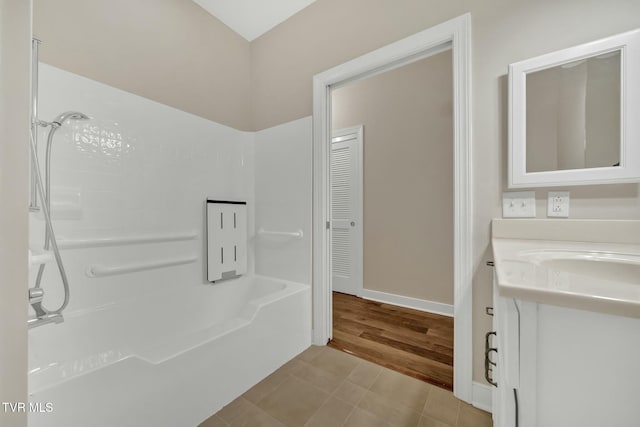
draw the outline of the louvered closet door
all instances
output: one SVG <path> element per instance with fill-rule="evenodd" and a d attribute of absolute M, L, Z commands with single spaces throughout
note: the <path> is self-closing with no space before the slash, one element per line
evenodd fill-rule
<path fill-rule="evenodd" d="M 331 156 L 331 186 L 332 216 L 331 220 L 332 232 L 332 268 L 333 290 L 354 295 L 358 294 L 361 287 L 362 277 L 361 267 L 362 259 L 361 221 L 361 187 L 359 171 L 359 141 L 356 134 L 333 137 Z"/>

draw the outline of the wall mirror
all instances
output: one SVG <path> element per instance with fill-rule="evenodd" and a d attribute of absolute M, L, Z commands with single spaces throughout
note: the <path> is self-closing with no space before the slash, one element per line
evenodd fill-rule
<path fill-rule="evenodd" d="M 509 65 L 509 188 L 583 185 L 613 183 L 640 182 L 640 29 Z"/>

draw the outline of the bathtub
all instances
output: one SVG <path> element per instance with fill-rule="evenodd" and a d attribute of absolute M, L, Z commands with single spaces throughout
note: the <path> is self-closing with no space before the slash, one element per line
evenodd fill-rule
<path fill-rule="evenodd" d="M 311 291 L 308 285 L 253 275 L 209 285 L 198 285 L 197 291 L 191 290 L 189 300 L 165 293 L 112 306 L 108 305 L 66 314 L 64 324 L 46 325 L 29 331 L 30 358 L 29 363 L 29 427 L 120 426 L 139 426 L 194 427 L 310 345 L 311 337 Z"/>

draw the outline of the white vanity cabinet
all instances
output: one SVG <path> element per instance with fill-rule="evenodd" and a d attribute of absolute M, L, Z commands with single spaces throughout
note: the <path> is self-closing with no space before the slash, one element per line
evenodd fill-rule
<path fill-rule="evenodd" d="M 497 351 L 484 355 L 496 365 L 488 366 L 492 371 L 494 386 L 492 401 L 493 406 L 492 411 L 495 427 L 515 426 L 517 402 L 513 389 L 519 389 L 519 376 L 520 372 L 519 363 L 519 322 L 515 302 L 511 299 L 498 297 L 497 287 L 494 280 L 493 321 L 494 334 L 490 338 L 489 345 Z"/>
<path fill-rule="evenodd" d="M 494 379 L 498 385 L 494 390 L 493 401 L 494 427 L 635 427 L 640 426 L 640 319 L 568 308 L 500 296 L 498 286 L 494 283 L 494 328 L 496 333 L 492 345 L 497 348 L 497 359 L 494 368 Z"/>
<path fill-rule="evenodd" d="M 496 366 L 491 365 L 497 386 L 494 390 L 494 426 L 503 427 L 640 427 L 640 220 L 520 220 L 497 219 L 492 222 L 492 243 L 494 259 L 494 338 L 489 356 L 497 356 Z"/>

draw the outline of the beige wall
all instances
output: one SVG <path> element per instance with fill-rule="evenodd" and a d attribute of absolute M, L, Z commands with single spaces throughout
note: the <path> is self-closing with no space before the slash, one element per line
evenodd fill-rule
<path fill-rule="evenodd" d="M 333 66 L 467 12 L 472 14 L 472 156 L 473 228 L 474 380 L 483 381 L 483 335 L 491 326 L 491 319 L 484 314 L 484 307 L 491 304 L 492 270 L 485 266 L 485 261 L 492 258 L 490 243 L 490 220 L 501 215 L 501 192 L 506 189 L 507 143 L 507 64 L 610 35 L 640 27 L 640 2 L 627 0 L 567 0 L 561 1 L 507 0 L 467 1 L 423 0 L 319 0 L 251 44 L 252 64 L 253 124 L 256 130 L 310 115 L 312 111 L 312 76 Z M 640 218 L 640 201 L 637 185 L 571 187 L 571 216 L 578 218 Z M 539 217 L 546 213 L 546 188 L 537 192 Z"/>
<path fill-rule="evenodd" d="M 250 117 L 250 48 L 248 42 L 190 0 L 34 0 L 34 34 L 42 40 L 41 60 L 49 64 L 241 130 L 251 130 Z"/>
<path fill-rule="evenodd" d="M 22 0 L 0 0 L 0 197 L 2 201 L 0 211 L 0 402 L 27 402 L 27 276 L 28 228 L 27 217 L 28 201 L 29 123 L 30 119 L 29 92 L 31 21 L 31 2 Z M 0 426 L 14 427 L 26 425 L 26 414 L 5 413 L 3 405 L 0 409 Z"/>
<path fill-rule="evenodd" d="M 334 129 L 364 125 L 364 251 L 364 288 L 453 305 L 453 185 L 452 58 L 450 50 L 405 66 L 364 80 L 358 81 L 332 91 L 332 123 Z"/>

